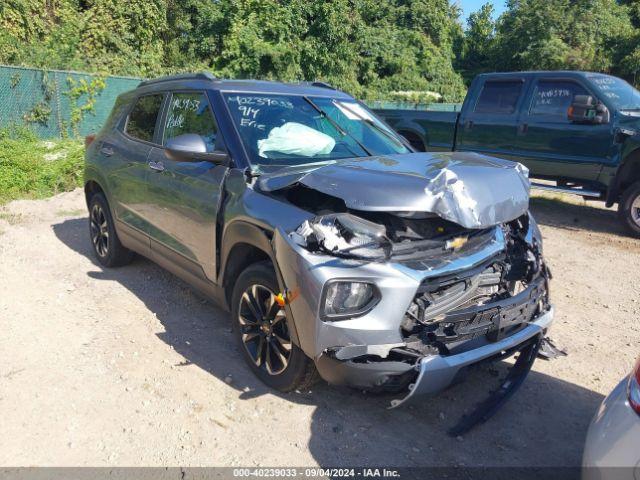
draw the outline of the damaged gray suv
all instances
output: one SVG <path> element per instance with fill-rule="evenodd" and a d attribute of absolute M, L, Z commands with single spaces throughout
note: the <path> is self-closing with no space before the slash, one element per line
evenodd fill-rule
<path fill-rule="evenodd" d="M 469 366 L 521 352 L 514 370 L 525 374 L 547 344 L 544 339 L 554 317 L 548 290 L 549 272 L 543 259 L 541 234 L 528 209 L 529 182 L 526 169 L 519 164 L 472 153 L 415 153 L 407 142 L 351 96 L 320 83 L 288 84 L 258 81 L 218 80 L 206 72 L 143 81 L 136 90 L 120 95 L 102 131 L 86 138 L 86 193 L 91 241 L 98 261 L 108 268 L 128 263 L 136 251 L 180 277 L 230 311 L 241 354 L 258 377 L 269 386 L 284 392 L 308 386 L 318 375 L 330 383 L 396 393 L 392 406 L 439 391 L 457 380 Z"/>

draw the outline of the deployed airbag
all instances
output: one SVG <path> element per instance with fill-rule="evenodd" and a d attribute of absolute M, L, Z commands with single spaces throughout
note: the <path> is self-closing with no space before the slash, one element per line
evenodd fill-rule
<path fill-rule="evenodd" d="M 307 157 L 312 157 L 321 154 L 327 154 L 331 152 L 335 145 L 335 141 L 332 137 L 314 129 L 299 123 L 293 122 L 287 122 L 280 127 L 276 127 L 271 130 L 266 139 L 262 139 L 257 141 L 259 155 L 264 158 L 268 157 L 267 152 L 275 152 L 292 155 L 297 155 Z"/>

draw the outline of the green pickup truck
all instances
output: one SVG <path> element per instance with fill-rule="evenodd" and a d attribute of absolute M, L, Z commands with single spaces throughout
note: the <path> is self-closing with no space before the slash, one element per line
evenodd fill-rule
<path fill-rule="evenodd" d="M 556 184 L 532 183 L 534 187 L 576 194 L 588 199 L 603 199 L 609 207 L 617 203 L 621 220 L 635 236 L 640 236 L 640 92 L 623 80 L 606 74 L 572 71 L 542 71 L 482 74 L 474 79 L 459 112 L 377 109 L 380 115 L 418 150 L 473 151 L 520 162 L 529 168 L 531 179 L 552 180 Z"/>

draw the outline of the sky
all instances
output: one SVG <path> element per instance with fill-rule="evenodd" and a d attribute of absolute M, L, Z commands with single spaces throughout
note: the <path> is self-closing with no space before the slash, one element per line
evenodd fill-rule
<path fill-rule="evenodd" d="M 480 9 L 483 4 L 488 3 L 492 3 L 494 7 L 494 14 L 497 18 L 505 9 L 505 0 L 456 0 L 463 10 L 462 19 L 464 24 L 468 18 L 469 14 Z"/>

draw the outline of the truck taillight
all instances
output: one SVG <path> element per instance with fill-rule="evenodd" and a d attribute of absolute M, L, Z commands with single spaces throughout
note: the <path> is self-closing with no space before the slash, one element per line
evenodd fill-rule
<path fill-rule="evenodd" d="M 629 378 L 628 387 L 628 400 L 630 405 L 636 413 L 640 414 L 640 357 L 636 363 L 636 364 L 634 369 Z"/>
<path fill-rule="evenodd" d="M 86 136 L 84 142 L 85 148 L 88 148 L 94 140 L 95 140 L 96 136 L 95 134 L 90 134 Z"/>

